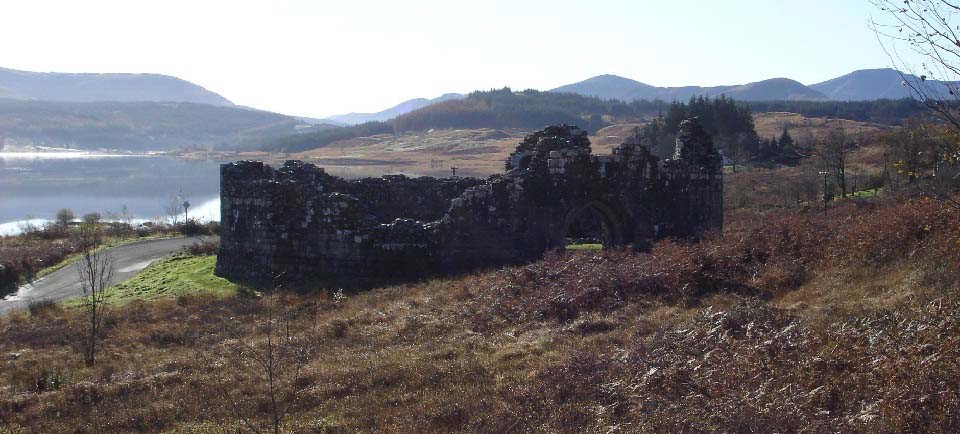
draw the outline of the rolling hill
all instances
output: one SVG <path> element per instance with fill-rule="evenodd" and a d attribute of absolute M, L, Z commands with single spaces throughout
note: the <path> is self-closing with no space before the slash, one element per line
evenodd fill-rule
<path fill-rule="evenodd" d="M 798 82 L 787 78 L 775 78 L 733 87 L 727 90 L 710 92 L 709 96 L 718 96 L 722 94 L 737 100 L 748 101 L 781 100 L 824 100 L 828 98 L 825 95 Z"/>
<path fill-rule="evenodd" d="M 36 145 L 85 149 L 108 149 L 128 151 L 164 151 L 192 147 L 220 147 L 259 137 L 298 134 L 303 124 L 292 117 L 274 113 L 249 109 L 205 104 L 170 102 L 64 102 L 0 99 L 0 137 L 9 145 Z"/>
<path fill-rule="evenodd" d="M 661 100 L 634 100 L 628 103 L 621 100 L 582 95 L 574 93 L 544 92 L 531 89 L 520 91 L 504 88 L 494 90 L 473 92 L 464 98 L 435 103 L 382 122 L 370 122 L 338 128 L 332 127 L 278 137 L 262 137 L 222 148 L 243 151 L 289 152 L 294 153 L 323 148 L 352 139 L 384 134 L 402 134 L 410 132 L 428 132 L 432 130 L 515 130 L 532 131 L 551 124 L 566 123 L 577 125 L 593 133 L 610 125 L 641 124 L 662 113 L 669 113 L 675 104 Z M 799 83 L 786 80 L 762 82 L 738 87 L 735 99 L 726 99 L 748 107 L 755 113 L 778 112 L 790 112 L 809 118 L 826 118 L 891 125 L 898 125 L 902 120 L 927 110 L 921 102 L 909 99 L 872 101 L 786 100 Z M 778 101 L 750 101 L 750 95 L 771 93 L 768 84 L 780 92 Z"/>
<path fill-rule="evenodd" d="M 324 120 L 297 118 L 234 104 L 229 100 L 196 84 L 175 77 L 157 74 L 32 72 L 0 68 L 0 137 L 7 145 L 61 147 L 126 151 L 166 151 L 188 148 L 228 147 L 264 137 L 289 136 L 346 125 Z"/>
<path fill-rule="evenodd" d="M 657 87 L 615 75 L 603 75 L 553 89 L 550 92 L 563 93 L 573 93 L 607 99 L 618 99 L 623 101 L 646 100 L 683 101 L 695 96 L 708 96 L 713 97 L 723 95 L 739 100 L 748 101 L 779 100 L 826 100 L 827 96 L 796 81 L 784 78 L 777 78 L 741 85 L 705 87 L 697 86 L 669 87 Z"/>
<path fill-rule="evenodd" d="M 433 99 L 412 99 L 377 113 L 352 113 L 321 119 L 291 117 L 234 105 L 230 101 L 195 84 L 173 77 L 154 74 L 88 74 L 27 72 L 0 68 L 0 136 L 9 144 L 135 151 L 191 148 L 256 149 L 293 152 L 322 147 L 332 142 L 374 134 L 439 129 L 535 129 L 551 123 L 565 122 L 580 125 L 592 131 L 614 123 L 642 121 L 666 109 L 669 101 L 684 101 L 699 95 L 710 97 L 723 95 L 753 106 L 755 111 L 792 111 L 808 116 L 840 117 L 863 121 L 882 122 L 870 114 L 879 110 L 896 109 L 897 116 L 914 111 L 912 107 L 855 107 L 846 105 L 873 104 L 870 99 L 908 96 L 900 81 L 900 74 L 893 70 L 863 70 L 810 86 L 783 77 L 741 85 L 704 87 L 700 86 L 658 87 L 614 75 L 602 75 L 545 92 L 533 91 L 514 92 L 508 88 L 464 94 L 449 93 Z"/>
<path fill-rule="evenodd" d="M 607 74 L 594 77 L 580 82 L 559 87 L 550 92 L 563 93 L 573 93 L 607 99 L 617 99 L 627 101 L 641 99 L 656 99 L 660 91 L 666 88 L 659 88 L 630 79 L 614 75 Z"/>
<path fill-rule="evenodd" d="M 896 99 L 912 97 L 911 88 L 904 82 L 918 83 L 922 82 L 913 74 L 902 74 L 898 71 L 893 69 L 885 68 L 883 69 L 874 69 L 860 70 L 829 80 L 808 86 L 821 92 L 833 100 L 858 101 L 880 99 Z M 949 95 L 947 83 L 934 80 L 925 80 L 923 84 L 927 90 L 936 95 Z"/>
<path fill-rule="evenodd" d="M 620 76 L 605 74 L 549 90 L 553 93 L 568 93 L 610 100 L 614 99 L 627 102 L 640 100 L 685 101 L 697 96 L 716 97 L 722 95 L 741 101 L 755 102 L 768 101 L 868 101 L 882 99 L 900 99 L 912 97 L 909 88 L 902 84 L 903 78 L 899 72 L 892 68 L 860 70 L 816 84 L 806 85 L 788 78 L 775 78 L 739 85 L 658 87 Z M 432 105 L 451 100 L 462 100 L 468 96 L 460 94 L 446 94 L 438 98 L 432 99 L 419 98 L 407 101 L 377 113 L 352 113 L 328 117 L 332 121 L 348 124 L 390 120 Z M 942 82 L 931 80 L 924 82 L 932 92 L 944 95 L 948 94 L 947 85 Z M 915 76 L 907 74 L 909 80 L 918 81 Z"/>
<path fill-rule="evenodd" d="M 448 93 L 433 99 L 420 98 L 408 100 L 397 105 L 382 111 L 374 113 L 351 113 L 331 116 L 325 119 L 337 122 L 351 125 L 377 121 L 385 121 L 430 105 L 444 101 L 462 99 L 465 95 L 454 93 Z"/>
<path fill-rule="evenodd" d="M 12 69 L 0 68 L 0 98 L 28 100 L 75 102 L 95 102 L 99 101 L 132 102 L 152 101 L 157 102 L 184 102 L 222 106 L 233 106 L 232 102 L 220 95 L 195 84 L 175 77 L 157 74 L 99 73 L 69 73 L 21 71 Z"/>

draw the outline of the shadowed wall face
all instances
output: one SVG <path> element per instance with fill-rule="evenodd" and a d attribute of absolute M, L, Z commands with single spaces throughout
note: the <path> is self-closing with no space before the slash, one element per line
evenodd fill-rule
<path fill-rule="evenodd" d="M 722 173 L 719 154 L 695 119 L 684 124 L 677 146 L 677 159 L 661 162 L 635 137 L 615 149 L 612 155 L 593 156 L 585 132 L 568 125 L 552 126 L 526 137 L 506 161 L 507 173 L 486 179 L 389 176 L 349 181 L 326 174 L 320 167 L 293 160 L 276 170 L 258 162 L 244 161 L 221 166 L 221 247 L 216 274 L 238 280 L 267 281 L 281 274 L 287 279 L 316 279 L 351 283 L 393 281 L 534 260 L 548 250 L 563 248 L 568 235 L 585 212 L 604 224 L 604 244 L 609 247 L 629 246 L 645 250 L 655 238 L 667 236 L 696 238 L 722 225 Z"/>

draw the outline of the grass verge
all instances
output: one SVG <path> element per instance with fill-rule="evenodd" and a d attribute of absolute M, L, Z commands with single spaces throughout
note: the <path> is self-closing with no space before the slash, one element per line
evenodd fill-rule
<path fill-rule="evenodd" d="M 213 272 L 216 261 L 216 255 L 200 256 L 178 255 L 158 260 L 133 277 L 108 289 L 106 295 L 107 302 L 111 304 L 123 304 L 135 300 L 151 300 L 168 297 L 206 295 L 223 296 L 234 295 L 246 289 L 225 279 L 215 276 Z M 65 305 L 69 307 L 80 306 L 79 298 L 66 300 Z"/>

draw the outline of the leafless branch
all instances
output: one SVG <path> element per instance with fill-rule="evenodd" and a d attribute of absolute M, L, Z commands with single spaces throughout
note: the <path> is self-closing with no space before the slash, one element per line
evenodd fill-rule
<path fill-rule="evenodd" d="M 81 304 L 87 320 L 83 335 L 82 342 L 85 363 L 89 366 L 94 365 L 98 340 L 106 307 L 106 291 L 112 280 L 115 266 L 115 262 L 109 251 L 101 249 L 101 239 L 102 235 L 98 224 L 92 223 L 84 223 L 77 233 L 75 242 L 81 247 L 81 259 L 75 264 L 79 277 L 81 289 Z"/>

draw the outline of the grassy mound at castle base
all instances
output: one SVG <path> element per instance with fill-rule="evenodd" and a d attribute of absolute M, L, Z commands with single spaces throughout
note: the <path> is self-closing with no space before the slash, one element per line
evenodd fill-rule
<path fill-rule="evenodd" d="M 231 296 L 247 289 L 213 274 L 216 259 L 216 255 L 192 256 L 183 254 L 161 259 L 151 264 L 133 277 L 108 289 L 104 295 L 109 304 L 123 304 L 135 300 L 147 301 L 162 298 L 205 295 L 218 296 Z M 79 299 L 72 299 L 64 303 L 67 307 L 79 306 Z"/>

